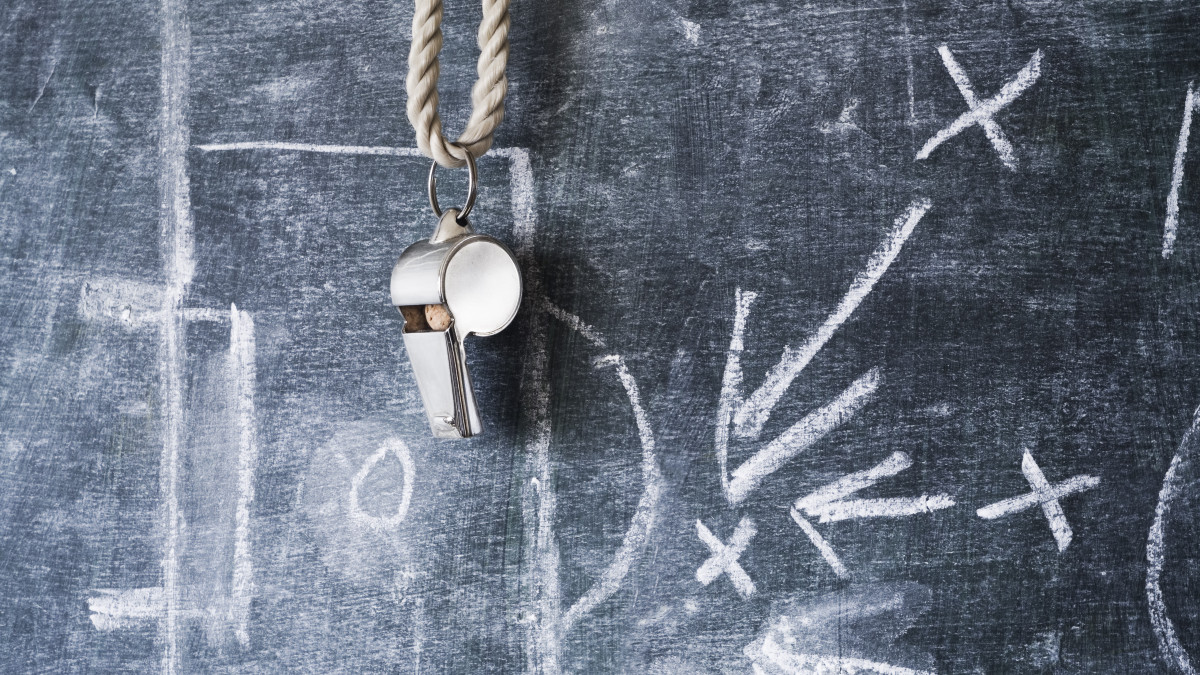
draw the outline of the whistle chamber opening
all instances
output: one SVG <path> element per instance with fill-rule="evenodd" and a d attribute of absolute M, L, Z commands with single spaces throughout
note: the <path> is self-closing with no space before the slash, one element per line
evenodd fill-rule
<path fill-rule="evenodd" d="M 440 304 L 432 304 L 430 305 L 418 305 L 398 307 L 405 320 L 404 332 L 409 333 L 445 331 L 453 324 L 453 318 L 446 307 Z"/>

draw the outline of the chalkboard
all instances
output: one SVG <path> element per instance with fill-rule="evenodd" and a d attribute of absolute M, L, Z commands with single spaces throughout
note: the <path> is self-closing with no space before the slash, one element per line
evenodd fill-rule
<path fill-rule="evenodd" d="M 1200 9 L 1192 3 L 829 1 L 513 2 L 508 108 L 493 150 L 481 159 L 475 229 L 508 243 L 522 264 L 526 297 L 516 322 L 501 334 L 467 343 L 484 435 L 455 443 L 431 438 L 387 285 L 399 252 L 433 231 L 422 158 L 403 111 L 411 3 L 356 0 L 84 2 L 13 0 L 0 8 L 0 645 L 2 672 L 62 672 L 1195 673 L 1200 655 L 1200 473 L 1196 413 L 1200 400 L 1200 113 Z M 481 8 L 456 1 L 446 5 L 440 106 L 449 132 L 466 123 Z M 464 172 L 442 170 L 443 203 L 462 199 Z"/>

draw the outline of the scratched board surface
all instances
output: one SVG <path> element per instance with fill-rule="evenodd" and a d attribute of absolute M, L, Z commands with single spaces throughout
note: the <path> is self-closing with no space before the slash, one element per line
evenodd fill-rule
<path fill-rule="evenodd" d="M 356 0 L 90 2 L 11 0 L 0 7 L 0 636 L 0 671 L 11 672 L 1195 673 L 1200 656 L 1200 437 L 1191 436 L 1200 395 L 1200 149 L 1192 118 L 1200 103 L 1200 9 L 1186 3 L 1010 2 L 514 2 L 508 107 L 493 150 L 483 158 L 475 227 L 510 244 L 523 265 L 526 299 L 516 323 L 496 337 L 470 339 L 467 353 L 486 433 L 461 443 L 431 440 L 388 290 L 390 268 L 403 248 L 433 231 L 421 158 L 404 115 L 410 4 Z M 457 1 L 446 6 L 441 92 L 447 130 L 465 124 L 480 7 Z M 460 200 L 463 173 L 443 171 L 443 203 Z"/>

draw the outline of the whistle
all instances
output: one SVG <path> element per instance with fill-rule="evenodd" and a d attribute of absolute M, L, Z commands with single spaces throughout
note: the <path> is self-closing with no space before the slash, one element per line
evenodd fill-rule
<path fill-rule="evenodd" d="M 441 214 L 433 236 L 410 246 L 401 254 L 392 271 L 390 289 L 392 303 L 405 317 L 403 338 L 432 432 L 438 438 L 465 438 L 481 433 L 481 423 L 467 367 L 464 340 L 469 335 L 489 336 L 499 332 L 509 325 L 517 313 L 522 295 L 522 281 L 515 257 L 501 242 L 491 237 L 474 233 L 469 222 L 460 218 L 458 209 L 447 209 Z M 432 307 L 430 317 L 426 319 L 426 307 Z"/>

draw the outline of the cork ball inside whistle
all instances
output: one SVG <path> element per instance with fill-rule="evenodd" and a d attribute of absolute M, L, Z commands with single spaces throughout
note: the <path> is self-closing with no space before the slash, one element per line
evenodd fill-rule
<path fill-rule="evenodd" d="M 452 323 L 452 319 L 449 312 L 445 306 L 440 304 L 425 305 L 424 314 L 424 318 L 431 330 L 440 331 L 448 329 Z"/>

